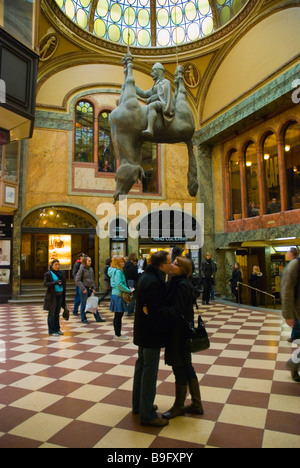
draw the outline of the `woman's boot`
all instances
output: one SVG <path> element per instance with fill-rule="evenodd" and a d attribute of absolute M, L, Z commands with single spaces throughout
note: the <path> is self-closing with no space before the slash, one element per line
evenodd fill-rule
<path fill-rule="evenodd" d="M 203 415 L 204 413 L 203 407 L 202 405 L 200 392 L 199 383 L 197 378 L 193 378 L 188 381 L 189 388 L 192 399 L 192 404 L 188 406 L 185 407 L 185 412 L 190 414 L 194 414 Z"/>
<path fill-rule="evenodd" d="M 187 385 L 183 385 L 175 384 L 176 392 L 176 397 L 175 402 L 172 408 L 161 416 L 165 419 L 172 419 L 178 416 L 183 416 L 185 413 L 184 403 L 186 398 L 187 392 Z"/>

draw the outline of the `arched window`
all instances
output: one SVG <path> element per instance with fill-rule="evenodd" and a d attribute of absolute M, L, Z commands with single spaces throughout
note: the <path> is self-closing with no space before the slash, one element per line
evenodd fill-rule
<path fill-rule="evenodd" d="M 287 184 L 288 204 L 288 209 L 300 209 L 300 125 L 296 122 L 292 122 L 287 128 L 284 135 L 284 144 L 286 167 Z"/>
<path fill-rule="evenodd" d="M 259 195 L 258 174 L 258 165 L 256 147 L 255 143 L 250 142 L 247 146 L 245 152 L 245 166 L 247 194 L 248 210 L 248 217 L 253 217 L 259 215 L 260 205 Z"/>
<path fill-rule="evenodd" d="M 278 154 L 276 135 L 272 133 L 267 136 L 264 141 L 263 146 L 263 161 L 265 182 L 266 204 L 267 213 L 270 214 L 282 211 L 281 210 L 280 189 L 279 175 Z"/>
<path fill-rule="evenodd" d="M 82 100 L 77 103 L 75 109 L 75 143 L 74 160 L 77 162 L 94 162 L 94 109 L 91 103 L 87 101 Z"/>
<path fill-rule="evenodd" d="M 110 111 L 105 110 L 100 113 L 98 121 L 98 168 L 99 172 L 108 173 L 112 173 L 116 172 L 116 163 L 115 159 L 114 150 L 111 138 L 110 124 L 109 121 Z"/>
<path fill-rule="evenodd" d="M 240 169 L 240 165 L 238 153 L 236 150 L 233 150 L 229 158 L 229 169 L 230 191 L 230 199 L 231 215 L 231 219 L 238 219 L 242 217 L 241 189 Z"/>
<path fill-rule="evenodd" d="M 159 193 L 158 168 L 158 151 L 157 144 L 149 142 L 147 142 L 142 145 L 141 154 L 142 166 L 146 177 L 142 181 L 143 189 L 143 193 Z"/>

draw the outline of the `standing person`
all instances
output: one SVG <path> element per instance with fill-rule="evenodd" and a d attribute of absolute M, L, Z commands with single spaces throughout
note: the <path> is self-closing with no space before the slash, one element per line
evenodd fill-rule
<path fill-rule="evenodd" d="M 215 281 L 217 270 L 217 264 L 214 260 L 213 262 L 215 266 L 215 270 L 214 277 L 212 282 L 210 298 L 214 301 L 215 299 Z"/>
<path fill-rule="evenodd" d="M 260 270 L 259 266 L 253 266 L 253 271 L 249 279 L 249 283 L 251 287 L 256 288 L 251 290 L 251 305 L 255 307 L 257 307 L 257 292 L 255 289 L 259 289 L 261 288 L 261 279 L 263 275 L 260 271 Z"/>
<path fill-rule="evenodd" d="M 195 271 L 195 264 L 192 258 L 191 257 L 190 253 L 185 254 L 185 258 L 187 258 L 191 264 L 192 268 L 192 273 L 189 279 L 193 287 L 193 301 L 195 306 L 198 311 L 199 308 L 197 302 L 198 297 L 199 299 L 200 293 L 200 292 L 196 286 L 195 287 L 192 278 L 193 275 Z M 172 263 L 174 263 L 173 261 Z"/>
<path fill-rule="evenodd" d="M 180 248 L 179 246 L 175 246 L 172 251 L 172 255 L 171 259 L 173 263 L 176 257 L 177 259 L 177 257 L 182 256 L 182 254 L 184 250 L 185 249 Z"/>
<path fill-rule="evenodd" d="M 287 341 L 292 343 L 292 342 L 297 339 L 300 339 L 300 321 L 296 319 L 295 318 L 295 323 L 292 330 L 291 337 Z M 297 248 L 293 247 L 287 252 L 287 258 L 289 262 L 297 258 L 299 258 L 299 252 Z"/>
<path fill-rule="evenodd" d="M 108 271 L 110 267 L 111 263 L 111 258 L 109 258 L 106 260 L 106 264 L 104 272 L 105 280 L 104 278 L 105 288 L 104 292 L 100 297 L 98 302 L 100 306 L 100 304 L 107 296 L 111 291 L 110 278 L 108 275 Z"/>
<path fill-rule="evenodd" d="M 168 344 L 169 326 L 169 321 L 177 317 L 175 309 L 166 307 L 166 302 L 167 288 L 165 280 L 165 276 L 169 273 L 171 265 L 171 257 L 169 253 L 164 251 L 160 251 L 153 254 L 145 271 L 138 283 L 136 297 L 137 302 L 134 326 L 134 344 L 138 346 L 138 357 L 135 367 L 132 402 L 134 414 L 139 414 L 141 424 L 150 426 L 161 427 L 167 425 L 168 421 L 158 417 L 157 408 L 154 404 L 161 348 L 164 348 Z"/>
<path fill-rule="evenodd" d="M 60 309 L 65 307 L 66 285 L 66 281 L 65 276 L 61 270 L 60 272 L 60 264 L 58 260 L 53 260 L 50 265 L 50 270 L 45 274 L 44 279 L 44 285 L 47 289 L 44 302 L 44 310 L 48 310 L 48 329 L 49 335 L 56 336 L 63 335 L 63 333 L 60 329 L 59 319 Z"/>
<path fill-rule="evenodd" d="M 82 264 L 76 276 L 76 284 L 80 289 L 81 311 L 81 319 L 82 323 L 86 324 L 88 323 L 85 310 L 88 297 L 95 293 L 96 287 L 93 268 L 91 267 L 92 261 L 90 257 L 86 256 L 83 260 Z M 94 315 L 96 322 L 104 322 L 107 320 L 102 319 L 98 311 Z"/>
<path fill-rule="evenodd" d="M 140 258 L 138 261 L 138 273 L 139 277 L 143 274 L 147 266 L 147 259 L 145 258 Z"/>
<path fill-rule="evenodd" d="M 125 276 L 127 283 L 127 287 L 135 289 L 136 285 L 139 278 L 138 271 L 137 263 L 138 263 L 137 255 L 135 253 L 131 253 L 133 254 L 130 254 L 126 263 L 125 262 L 124 271 Z M 135 301 L 134 299 L 127 307 L 128 307 L 128 316 L 130 316 L 134 315 Z"/>
<path fill-rule="evenodd" d="M 240 265 L 237 261 L 234 266 L 234 271 L 233 269 L 231 280 L 230 278 L 229 282 L 231 285 L 232 292 L 235 296 L 236 298 L 236 302 L 242 304 L 242 286 L 237 284 L 242 282 L 242 273 L 240 267 Z"/>
<path fill-rule="evenodd" d="M 287 324 L 294 330 L 296 324 L 300 322 L 300 257 L 292 259 L 284 270 L 281 280 L 281 290 L 282 312 Z M 291 373 L 293 380 L 300 383 L 299 368 L 300 366 L 299 359 L 295 360 L 292 358 L 286 364 Z"/>
<path fill-rule="evenodd" d="M 201 275 L 203 287 L 203 291 L 202 302 L 203 305 L 209 305 L 212 284 L 214 280 L 215 272 L 215 264 L 212 260 L 211 257 L 211 253 L 207 252 L 205 260 L 201 263 Z"/>
<path fill-rule="evenodd" d="M 84 253 L 80 253 L 73 267 L 72 273 L 74 280 L 75 283 L 76 281 L 76 276 L 82 264 L 83 259 L 85 256 L 85 254 Z M 79 286 L 76 285 L 76 290 L 74 302 L 73 313 L 76 317 L 78 314 L 78 310 L 80 303 L 80 290 Z"/>
<path fill-rule="evenodd" d="M 165 361 L 167 365 L 171 366 L 175 377 L 175 393 L 176 397 L 174 405 L 170 410 L 163 414 L 163 418 L 170 419 L 189 413 L 201 415 L 204 414 L 202 404 L 198 379 L 192 364 L 192 356 L 188 348 L 188 341 L 186 337 L 185 323 L 190 323 L 194 325 L 193 288 L 189 279 L 192 273 L 192 267 L 190 262 L 187 258 L 177 257 L 173 263 L 170 271 L 171 279 L 168 285 L 168 304 L 172 304 L 177 310 L 181 311 L 181 316 L 170 325 L 170 339 L 165 351 Z M 184 407 L 188 386 L 192 399 L 192 405 Z"/>
<path fill-rule="evenodd" d="M 129 337 L 124 335 L 123 337 L 121 334 L 122 322 L 122 318 L 125 312 L 127 312 L 127 306 L 121 296 L 122 292 L 126 292 L 128 293 L 132 292 L 132 288 L 128 288 L 126 283 L 126 279 L 123 270 L 125 263 L 124 258 L 119 256 L 115 256 L 112 260 L 111 266 L 108 270 L 108 275 L 110 278 L 110 283 L 112 288 L 110 308 L 110 312 L 114 312 L 114 323 L 115 339 L 118 341 L 128 341 Z"/>

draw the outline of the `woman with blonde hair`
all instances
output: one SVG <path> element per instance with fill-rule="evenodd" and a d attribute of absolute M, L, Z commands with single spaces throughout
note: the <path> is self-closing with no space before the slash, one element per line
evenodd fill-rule
<path fill-rule="evenodd" d="M 126 292 L 129 293 L 133 291 L 132 288 L 127 288 L 126 279 L 123 270 L 125 263 L 124 258 L 120 256 L 115 256 L 112 260 L 111 266 L 108 270 L 108 275 L 110 278 L 110 283 L 112 288 L 111 295 L 110 311 L 114 313 L 114 323 L 115 339 L 118 341 L 126 341 L 130 339 L 126 336 L 121 335 L 122 322 L 122 318 L 125 312 L 127 312 L 127 306 L 121 296 L 122 292 Z"/>
<path fill-rule="evenodd" d="M 201 415 L 204 413 L 202 405 L 198 379 L 192 364 L 192 356 L 188 346 L 188 341 L 186 335 L 186 324 L 194 324 L 194 295 L 192 283 L 189 279 L 192 274 L 192 265 L 189 258 L 177 257 L 172 264 L 170 273 L 172 277 L 168 285 L 168 290 L 167 303 L 173 306 L 181 315 L 176 321 L 170 324 L 170 336 L 168 344 L 165 351 L 165 361 L 167 365 L 171 366 L 175 377 L 175 392 L 176 398 L 173 406 L 170 410 L 163 414 L 163 419 L 171 419 L 188 413 Z M 188 388 L 189 388 L 192 399 L 192 404 L 188 406 L 184 406 Z"/>

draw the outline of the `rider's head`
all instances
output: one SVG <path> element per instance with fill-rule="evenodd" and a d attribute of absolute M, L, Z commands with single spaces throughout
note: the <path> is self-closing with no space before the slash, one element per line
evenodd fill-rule
<path fill-rule="evenodd" d="M 151 74 L 154 79 L 157 77 L 162 77 L 164 76 L 164 72 L 165 70 L 162 64 L 160 63 L 156 63 L 152 68 L 152 72 Z"/>

